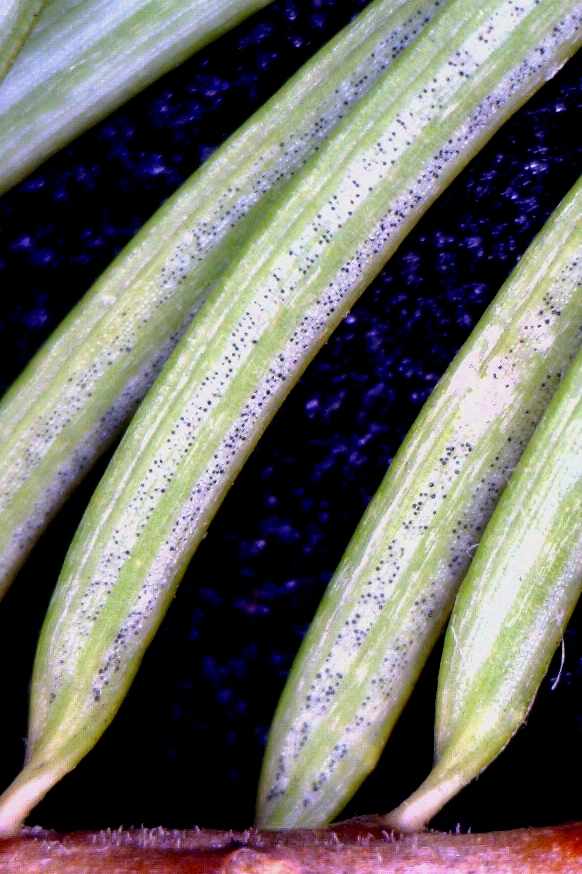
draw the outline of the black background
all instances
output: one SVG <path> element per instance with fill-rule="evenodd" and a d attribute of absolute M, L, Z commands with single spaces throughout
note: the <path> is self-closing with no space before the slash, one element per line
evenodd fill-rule
<path fill-rule="evenodd" d="M 31 820 L 62 830 L 124 825 L 241 827 L 250 824 L 264 738 L 290 662 L 322 592 L 362 512 L 423 401 L 526 246 L 576 178 L 580 168 L 576 123 L 580 68 L 574 59 L 501 131 L 424 218 L 308 370 L 247 465 L 195 557 L 173 605 L 114 724 L 88 758 L 48 796 Z M 362 0 L 279 0 L 155 85 L 40 168 L 32 177 L 0 200 L 0 390 L 12 380 L 45 337 L 138 228 L 215 147 L 365 4 Z M 556 688 L 551 690 L 560 662 L 556 657 L 526 725 L 505 753 L 434 821 L 438 827 L 480 830 L 582 819 L 579 785 L 582 738 L 582 646 L 579 609 L 565 638 L 566 661 Z M 36 637 L 68 543 L 104 465 L 103 461 L 46 533 L 0 609 L 0 655 L 3 708 L 0 725 L 0 783 L 7 784 L 21 765 L 26 729 L 26 696 Z M 377 769 L 355 798 L 346 813 L 383 812 L 401 800 L 427 774 L 431 762 L 433 702 L 438 656 L 436 652 Z"/>

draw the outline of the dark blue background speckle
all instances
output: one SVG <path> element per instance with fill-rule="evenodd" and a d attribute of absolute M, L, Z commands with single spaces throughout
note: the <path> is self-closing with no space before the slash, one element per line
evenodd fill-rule
<path fill-rule="evenodd" d="M 245 826 L 251 822 L 261 754 L 267 728 L 290 661 L 322 592 L 364 508 L 415 415 L 449 361 L 526 246 L 575 179 L 581 165 L 574 118 L 580 93 L 579 68 L 574 60 L 514 118 L 432 209 L 320 354 L 268 432 L 231 493 L 194 561 L 120 715 L 93 753 L 42 804 L 32 819 L 50 828 L 69 829 L 124 825 Z M 58 155 L 0 202 L 0 390 L 15 377 L 35 349 L 142 223 L 220 142 L 365 3 L 361 0 L 280 0 L 173 73 Z M 524 730 L 486 774 L 441 815 L 435 825 L 480 830 L 582 818 L 578 787 L 582 724 L 582 641 L 574 620 L 566 638 L 566 663 L 556 690 L 549 689 L 559 667 L 556 660 Z M 26 695 L 36 635 L 69 540 L 103 466 L 103 462 L 47 532 L 0 610 L 0 649 L 3 701 L 0 783 L 7 784 L 21 763 L 26 729 Z M 432 705 L 438 658 L 433 659 L 378 768 L 351 805 L 349 813 L 384 812 L 415 787 L 431 765 Z"/>

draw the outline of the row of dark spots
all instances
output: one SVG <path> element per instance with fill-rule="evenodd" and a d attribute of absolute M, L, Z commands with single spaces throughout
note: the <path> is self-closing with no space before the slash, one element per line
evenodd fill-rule
<path fill-rule="evenodd" d="M 477 39 L 481 42 L 487 45 L 489 44 L 490 40 L 489 38 L 495 29 L 494 24 L 490 23 L 479 32 Z"/>
<path fill-rule="evenodd" d="M 462 146 L 469 143 L 475 135 L 479 133 L 486 124 L 489 118 L 495 115 L 508 101 L 514 91 L 518 89 L 524 79 L 538 72 L 543 63 L 533 66 L 526 58 L 517 69 L 513 70 L 502 85 L 494 92 L 486 97 L 475 109 L 463 127 L 453 136 L 448 139 L 448 149 L 437 151 L 429 164 L 430 170 L 421 174 L 418 180 L 418 188 L 425 179 L 431 178 L 438 180 L 445 169 L 445 165 L 456 158 L 460 153 Z"/>
<path fill-rule="evenodd" d="M 96 575 L 87 587 L 80 599 L 78 613 L 81 622 L 79 629 L 82 637 L 89 637 L 89 625 L 94 625 L 105 610 L 107 606 L 106 596 L 110 595 L 116 585 L 112 578 L 102 579 Z M 118 555 L 111 551 L 104 555 L 101 561 L 107 568 L 108 564 L 116 568 Z"/>
<path fill-rule="evenodd" d="M 373 76 L 369 73 L 358 73 L 358 78 L 352 78 L 348 87 L 341 92 L 337 87 L 334 92 L 336 98 L 343 94 L 343 105 L 347 108 L 369 90 L 369 83 Z M 322 140 L 328 135 L 330 130 L 344 117 L 344 113 L 337 113 L 334 106 L 327 114 L 323 113 L 314 123 L 310 133 L 304 135 L 304 139 Z M 392 41 L 393 37 L 384 40 L 375 51 L 371 52 L 370 60 L 375 62 L 378 54 L 382 54 L 388 49 L 392 59 L 396 58 L 413 39 L 419 33 L 419 29 L 414 29 L 404 35 L 399 43 L 393 46 Z M 279 144 L 280 150 L 291 157 L 302 149 L 300 145 L 296 140 L 290 139 Z M 379 74 L 388 67 L 388 60 L 382 60 L 377 66 Z M 425 15 L 422 19 L 422 24 L 427 24 L 431 18 Z M 434 4 L 437 8 L 442 0 L 437 0 Z M 419 9 L 416 14 L 422 17 L 423 13 Z M 411 25 L 412 17 L 404 25 Z"/>
<path fill-rule="evenodd" d="M 510 10 L 514 13 L 517 18 L 523 17 L 526 13 L 526 7 L 520 3 L 516 2 L 510 2 Z M 534 5 L 538 5 L 539 0 L 534 0 Z"/>
<path fill-rule="evenodd" d="M 326 771 L 322 771 L 311 784 L 311 790 L 315 795 L 323 788 L 333 773 L 336 767 L 347 755 L 349 751 L 348 745 L 344 743 L 334 745 L 332 749 L 332 753 L 326 764 Z M 314 802 L 308 797 L 303 797 L 303 807 L 307 808 Z"/>
<path fill-rule="evenodd" d="M 134 532 L 134 545 L 138 542 L 145 530 L 156 508 L 160 496 L 164 495 L 172 485 L 177 471 L 168 467 L 168 460 L 165 454 L 159 454 L 152 458 L 146 473 L 146 479 L 139 482 L 136 487 L 136 491 L 132 499 L 132 505 L 135 511 L 138 505 L 140 509 L 140 520 Z M 131 556 L 131 551 L 126 548 L 127 540 L 127 532 L 117 527 L 112 530 L 111 540 L 118 550 L 112 550 L 105 558 L 105 564 L 111 568 L 120 568 Z M 153 488 L 147 482 L 148 477 L 161 476 L 161 484 Z M 173 437 L 177 432 L 177 425 L 170 430 Z M 168 438 L 167 442 L 172 444 L 172 439 Z"/>
<path fill-rule="evenodd" d="M 279 755 L 272 785 L 266 796 L 267 802 L 271 802 L 285 794 L 285 790 L 281 787 L 281 783 L 285 776 L 286 771 L 285 762 L 283 755 Z"/>
<path fill-rule="evenodd" d="M 90 399 L 93 395 L 93 388 L 101 373 L 98 363 L 92 363 L 82 374 L 72 375 L 67 379 L 67 385 L 74 386 L 73 393 L 69 392 L 66 403 L 66 414 L 63 415 L 63 401 L 43 416 L 38 416 L 35 420 L 32 427 L 32 436 L 34 440 L 43 446 L 48 448 L 52 443 L 73 421 L 76 414 L 83 411 L 86 399 Z M 36 468 L 44 459 L 44 451 L 27 446 L 23 454 L 25 469 L 19 478 L 18 482 L 26 482 L 32 469 Z"/>
<path fill-rule="evenodd" d="M 422 595 L 421 595 L 413 602 L 413 606 L 417 609 L 419 616 L 419 622 L 422 622 L 424 617 L 429 620 L 434 617 L 435 609 L 436 594 L 435 591 L 437 587 L 436 581 L 432 581 Z"/>
<path fill-rule="evenodd" d="M 141 371 L 134 380 L 130 380 L 118 397 L 100 418 L 98 425 L 98 433 L 102 441 L 109 439 L 127 419 L 132 412 L 136 409 L 146 392 L 160 372 L 170 352 L 183 334 L 183 328 L 170 336 L 165 348 L 156 354 L 143 366 Z"/>
<path fill-rule="evenodd" d="M 399 639 L 394 642 L 392 650 L 385 654 L 382 661 L 384 668 L 389 674 L 393 672 L 398 665 L 405 665 L 408 660 L 410 651 L 414 649 L 415 642 L 413 638 L 407 640 Z"/>
<path fill-rule="evenodd" d="M 402 566 L 398 558 L 402 558 L 403 548 L 398 546 L 398 541 L 395 537 L 386 548 L 386 557 L 378 559 L 375 569 L 375 576 L 368 580 L 366 585 L 371 591 L 365 591 L 360 595 L 360 599 L 363 603 L 374 601 L 379 611 L 383 609 L 387 600 L 387 594 L 386 589 L 395 583 L 401 572 Z M 427 490 L 419 491 L 418 498 L 411 503 L 411 514 L 403 521 L 402 526 L 407 533 L 414 529 L 422 533 L 429 529 L 429 525 L 419 520 L 423 517 L 423 511 L 428 503 L 432 507 L 431 516 L 436 515 L 438 505 L 447 498 L 448 493 L 441 487 L 442 494 L 437 494 L 435 481 L 429 481 Z M 451 462 L 456 465 L 452 471 L 456 476 L 461 473 L 461 460 L 473 451 L 473 446 L 467 441 L 462 441 L 457 449 L 454 445 L 448 445 L 439 460 L 442 466 L 448 466 Z M 425 608 L 425 599 L 420 599 L 414 603 L 416 607 Z M 429 619 L 433 614 L 432 607 L 426 607 L 425 611 Z M 397 547 L 399 554 L 397 558 Z"/>
<path fill-rule="evenodd" d="M 333 126 L 332 121 L 336 123 L 342 118 L 343 114 L 336 115 L 331 119 L 327 119 L 324 114 L 314 122 L 311 135 L 307 134 L 303 139 L 323 139 Z M 369 74 L 365 73 L 351 83 L 352 93 L 347 94 L 343 104 L 348 105 L 357 100 L 364 91 L 368 90 Z M 416 28 L 404 35 L 400 43 L 390 46 L 390 53 L 392 58 L 397 57 L 401 52 L 414 38 L 420 30 Z M 300 144 L 291 140 L 280 142 L 280 149 L 291 158 L 293 154 L 302 151 Z M 226 210 L 223 215 L 227 217 L 231 212 L 236 213 L 237 219 L 231 223 L 231 227 L 235 226 L 237 220 L 246 212 L 237 205 Z M 271 182 L 276 183 L 294 174 L 292 170 L 287 173 L 276 173 L 272 178 Z M 257 185 L 266 190 L 271 187 L 271 183 L 267 182 L 267 173 L 258 179 Z M 421 17 L 423 26 L 430 21 L 430 17 L 423 14 L 421 10 L 417 10 L 416 16 Z M 180 275 L 173 273 L 170 278 L 176 281 L 184 281 L 186 273 Z M 204 252 L 199 240 L 197 240 L 199 253 L 198 260 L 202 258 Z M 380 72 L 387 68 L 387 61 L 383 61 L 379 66 Z M 390 45 L 389 40 L 385 40 L 382 49 Z M 376 57 L 375 51 L 370 55 L 374 61 Z M 232 195 L 233 188 L 229 188 L 227 194 Z M 436 0 L 435 7 L 440 6 L 440 0 Z M 339 88 L 334 93 L 339 97 Z M 411 23 L 412 17 L 407 21 L 407 25 Z M 195 228 L 192 233 L 197 233 Z"/>
<path fill-rule="evenodd" d="M 323 667 L 316 675 L 310 686 L 305 698 L 305 708 L 307 711 L 323 707 L 323 712 L 327 711 L 332 700 L 338 692 L 344 678 L 343 673 L 334 670 L 328 667 Z"/>
<path fill-rule="evenodd" d="M 202 264 L 208 253 L 223 237 L 223 232 L 218 229 L 224 220 L 229 218 L 228 227 L 232 230 L 249 210 L 244 208 L 242 198 L 237 202 L 226 207 L 224 202 L 229 203 L 235 192 L 240 190 L 229 187 L 222 197 L 222 210 L 220 201 L 213 221 L 201 220 L 187 230 L 194 237 L 190 244 L 180 243 L 166 259 L 160 268 L 157 304 L 160 306 L 171 301 L 177 290 L 186 282 L 195 266 Z M 166 293 L 162 293 L 161 289 L 167 285 Z"/>
<path fill-rule="evenodd" d="M 488 465 L 490 473 L 480 479 L 474 491 L 471 510 L 452 525 L 451 532 L 454 539 L 451 547 L 449 560 L 447 566 L 449 570 L 457 575 L 463 572 L 471 557 L 471 549 L 467 547 L 479 542 L 484 526 L 494 509 L 502 489 L 510 475 L 529 438 L 529 433 L 525 434 L 517 429 L 506 436 L 506 451 L 496 454 Z M 529 432 L 533 431 L 534 423 L 529 427 Z M 530 411 L 526 409 L 525 414 L 529 416 Z"/>
<path fill-rule="evenodd" d="M 311 724 L 306 721 L 302 721 L 299 737 L 299 742 L 297 746 L 297 751 L 295 757 L 303 750 L 306 745 L 310 735 L 311 731 Z"/>
<path fill-rule="evenodd" d="M 201 390 L 217 380 L 217 375 L 222 374 L 213 398 L 209 398 L 187 417 L 181 416 L 176 426 L 170 429 L 169 435 L 166 439 L 167 449 L 165 453 L 152 462 L 159 469 L 163 467 L 167 470 L 167 453 L 173 456 L 172 471 L 164 476 L 165 484 L 152 490 L 147 487 L 147 483 L 142 484 L 137 490 L 142 493 L 142 499 L 149 499 L 151 506 L 140 526 L 140 533 L 144 530 L 155 508 L 158 494 L 163 495 L 171 485 L 175 478 L 180 465 L 193 448 L 195 441 L 194 435 L 195 429 L 202 421 L 217 400 L 222 396 L 226 383 L 234 373 L 234 369 L 231 365 L 231 355 L 226 355 L 224 359 L 227 364 L 226 377 L 220 368 L 212 374 L 204 377 L 201 381 Z M 232 345 L 234 356 L 240 358 L 241 354 L 239 344 L 235 339 Z M 183 437 L 185 429 L 189 436 L 186 440 L 176 441 L 176 437 Z M 242 334 L 243 340 L 247 339 L 248 332 L 243 329 Z M 148 475 L 153 475 L 154 471 L 152 466 L 148 471 Z M 237 337 L 235 332 L 232 337 Z"/>
<path fill-rule="evenodd" d="M 213 455 L 214 465 L 205 475 L 204 483 L 197 484 L 189 501 L 198 503 L 202 495 L 210 494 L 212 490 L 227 473 L 229 469 L 238 458 L 244 446 L 249 442 L 254 424 L 260 417 L 265 405 L 277 392 L 279 387 L 287 381 L 289 375 L 287 371 L 282 368 L 271 366 L 268 371 L 263 386 L 254 390 L 239 415 L 237 421 L 223 440 L 219 451 Z M 282 352 L 279 357 L 280 363 L 284 365 L 285 359 Z M 190 509 L 186 514 L 191 525 Z"/>
<path fill-rule="evenodd" d="M 92 690 L 93 700 L 97 703 L 101 698 L 103 691 L 112 681 L 115 675 L 119 673 L 123 662 L 124 651 L 131 646 L 131 639 L 136 639 L 140 637 L 142 632 L 142 621 L 143 615 L 142 611 L 134 610 L 127 615 L 123 626 L 118 631 L 114 639 L 110 652 L 97 672 L 96 678 Z"/>
<path fill-rule="evenodd" d="M 33 437 L 47 446 L 64 431 L 73 421 L 76 414 L 82 412 L 85 406 L 85 402 L 93 397 L 96 384 L 105 371 L 103 365 L 110 367 L 115 363 L 116 356 L 120 353 L 131 353 L 132 348 L 126 339 L 125 345 L 120 345 L 120 336 L 118 335 L 112 341 L 117 344 L 115 348 L 108 347 L 105 352 L 103 364 L 98 360 L 83 366 L 82 370 L 68 377 L 66 383 L 70 390 L 66 399 L 67 415 L 62 416 L 63 403 L 35 421 Z M 35 463 L 30 456 L 27 461 L 33 462 L 34 466 L 42 461 L 42 455 L 38 454 Z"/>
<path fill-rule="evenodd" d="M 524 59 L 520 65 L 512 72 L 508 78 L 508 97 L 515 90 L 525 81 L 530 79 L 541 71 L 545 64 L 545 60 L 547 53 L 547 45 L 543 44 L 534 48 L 532 54 Z M 582 15 L 576 14 L 569 19 L 565 17 L 564 21 L 554 26 L 551 32 L 551 37 L 547 42 L 556 45 L 560 44 L 566 33 L 568 25 L 572 26 L 576 22 L 582 25 Z M 504 101 L 498 100 L 497 102 L 500 106 Z M 538 55 L 537 61 L 533 56 Z"/>

